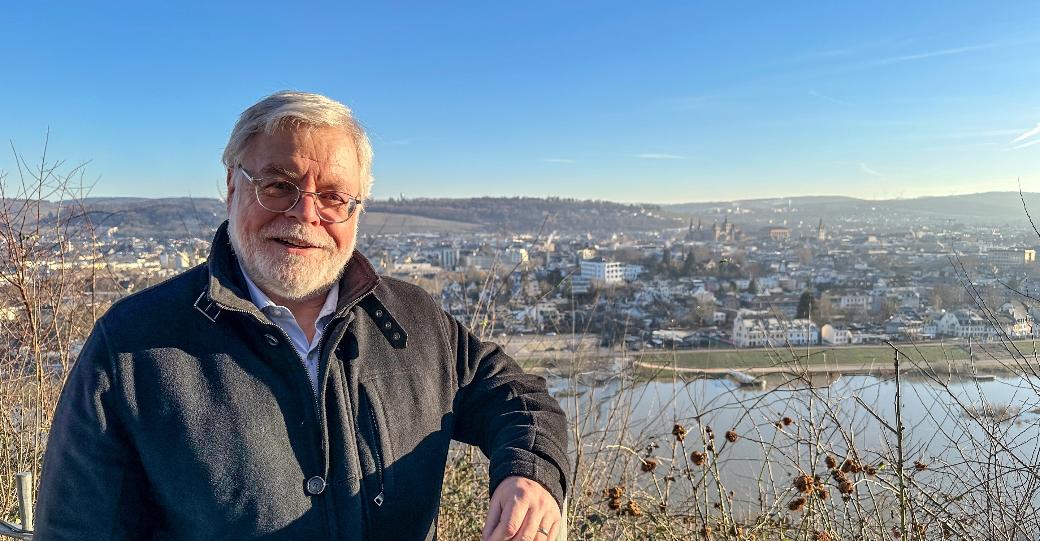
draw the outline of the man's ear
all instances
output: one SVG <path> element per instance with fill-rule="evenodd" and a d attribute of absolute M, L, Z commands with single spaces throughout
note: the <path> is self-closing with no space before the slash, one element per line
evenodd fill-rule
<path fill-rule="evenodd" d="M 234 168 L 228 168 L 226 182 L 227 180 L 227 193 L 226 200 L 227 208 L 229 215 L 230 215 L 234 189 Z"/>

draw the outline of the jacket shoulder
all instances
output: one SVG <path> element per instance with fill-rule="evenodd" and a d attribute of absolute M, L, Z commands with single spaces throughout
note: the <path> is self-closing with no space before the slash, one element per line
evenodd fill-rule
<path fill-rule="evenodd" d="M 376 296 L 384 303 L 399 305 L 413 309 L 417 307 L 440 310 L 432 295 L 427 291 L 416 285 L 399 279 L 381 276 L 380 282 L 375 291 Z M 388 306 L 392 311 L 394 306 Z"/>

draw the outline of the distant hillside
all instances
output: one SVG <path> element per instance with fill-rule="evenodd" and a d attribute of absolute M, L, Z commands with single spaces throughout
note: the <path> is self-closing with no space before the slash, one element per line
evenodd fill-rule
<path fill-rule="evenodd" d="M 801 197 L 743 200 L 727 202 L 688 203 L 662 206 L 669 214 L 693 217 L 709 217 L 732 213 L 739 209 L 757 213 L 790 209 L 795 216 L 801 218 L 822 218 L 826 221 L 848 218 L 861 218 L 871 216 L 912 216 L 931 219 L 946 219 L 959 222 L 1003 224 L 1009 223 L 1022 224 L 1026 219 L 1021 198 L 1018 192 L 988 192 L 975 194 L 882 200 L 868 200 L 837 196 Z M 1040 193 L 1023 193 L 1024 199 L 1034 216 L 1040 217 Z"/>
<path fill-rule="evenodd" d="M 227 216 L 226 204 L 221 200 L 209 198 L 191 198 L 184 197 L 155 199 L 143 198 L 87 198 L 83 202 L 91 220 L 101 232 L 113 227 L 118 228 L 118 235 L 159 238 L 209 237 L 216 228 Z"/>
<path fill-rule="evenodd" d="M 824 221 L 830 224 L 848 220 L 873 222 L 895 217 L 1029 227 L 1017 192 L 991 192 L 978 194 L 889 200 L 866 200 L 836 196 L 801 197 L 667 205 L 659 206 L 555 198 L 493 197 L 462 199 L 396 199 L 370 201 L 362 220 L 362 233 L 369 234 L 487 231 L 509 234 L 536 233 L 605 234 L 658 230 L 683 226 L 691 220 L 700 219 L 708 223 L 729 218 L 747 227 L 769 224 Z M 211 198 L 164 198 L 160 199 L 113 197 L 84 199 L 87 214 L 102 234 L 112 228 L 115 235 L 161 239 L 196 237 L 208 238 L 226 216 L 225 202 Z M 1023 197 L 1034 215 L 1040 220 L 1040 193 L 1028 193 Z M 43 219 L 53 221 L 60 209 L 56 203 L 45 203 L 41 208 Z M 70 209 L 66 204 L 60 216 L 70 218 Z M 8 204 L 16 207 L 18 201 L 8 200 Z"/>
<path fill-rule="evenodd" d="M 544 227 L 546 235 L 554 230 L 576 233 L 606 233 L 654 230 L 683 225 L 681 220 L 664 216 L 659 205 L 624 204 L 602 201 L 586 201 L 559 198 L 501 197 L 483 197 L 464 199 L 407 199 L 369 202 L 367 209 L 372 212 L 419 216 L 434 219 L 479 224 L 482 228 L 507 233 L 536 233 Z"/>
<path fill-rule="evenodd" d="M 680 219 L 666 217 L 658 206 L 621 204 L 602 201 L 584 201 L 555 198 L 487 198 L 466 199 L 408 199 L 368 202 L 361 224 L 362 232 L 368 234 L 486 231 L 510 234 L 536 233 L 541 229 L 545 235 L 553 232 L 609 234 L 618 232 L 653 230 L 683 225 Z M 88 198 L 83 201 L 84 215 L 72 218 L 69 204 L 43 203 L 40 213 L 45 221 L 52 221 L 60 215 L 64 219 L 81 220 L 86 215 L 102 234 L 109 232 L 117 236 L 131 236 L 160 239 L 195 237 L 207 238 L 226 217 L 226 206 L 223 201 L 211 198 L 150 198 L 110 197 L 106 198 Z"/>

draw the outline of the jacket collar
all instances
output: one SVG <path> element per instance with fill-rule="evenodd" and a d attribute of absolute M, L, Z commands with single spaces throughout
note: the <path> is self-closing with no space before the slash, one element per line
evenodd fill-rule
<path fill-rule="evenodd" d="M 228 232 L 228 222 L 224 221 L 218 228 L 214 237 L 207 265 L 209 272 L 208 289 L 206 293 L 210 301 L 229 309 L 251 313 L 262 318 L 259 311 L 250 299 L 242 272 L 231 244 Z M 341 315 L 360 299 L 373 290 L 380 280 L 372 265 L 359 251 L 355 250 L 347 264 L 339 283 L 339 297 L 337 303 L 337 316 Z M 196 308 L 200 305 L 196 300 Z"/>

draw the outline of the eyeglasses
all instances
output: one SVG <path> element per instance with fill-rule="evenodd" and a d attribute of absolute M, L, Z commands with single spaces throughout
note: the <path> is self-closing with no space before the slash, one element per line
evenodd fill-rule
<path fill-rule="evenodd" d="M 332 191 L 313 192 L 301 190 L 296 184 L 287 180 L 274 178 L 252 177 L 241 165 L 237 165 L 245 177 L 253 184 L 258 204 L 267 210 L 278 213 L 284 213 L 294 208 L 303 195 L 312 195 L 316 212 L 321 221 L 332 223 L 339 223 L 349 220 L 362 202 L 359 198 L 344 192 Z"/>

